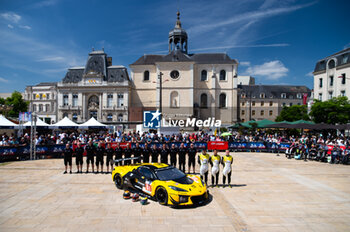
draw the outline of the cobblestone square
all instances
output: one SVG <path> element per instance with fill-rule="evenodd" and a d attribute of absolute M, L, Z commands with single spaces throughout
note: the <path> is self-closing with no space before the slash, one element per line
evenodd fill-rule
<path fill-rule="evenodd" d="M 162 206 L 153 201 L 144 206 L 122 198 L 122 192 L 115 187 L 109 174 L 69 174 L 63 175 L 63 160 L 55 159 L 15 162 L 0 166 L 0 231 L 162 231 L 278 231 L 350 231 L 350 188 L 349 167 L 344 165 L 334 165 L 310 161 L 288 160 L 282 155 L 278 156 L 270 153 L 234 153 L 234 162 L 232 180 L 234 187 L 208 188 L 213 198 L 210 203 L 204 206 L 193 208 L 176 209 Z"/>

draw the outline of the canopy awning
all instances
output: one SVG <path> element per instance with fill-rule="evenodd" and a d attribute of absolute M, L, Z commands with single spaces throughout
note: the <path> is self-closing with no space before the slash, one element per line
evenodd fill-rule
<path fill-rule="evenodd" d="M 79 124 L 76 123 L 72 121 L 67 117 L 66 117 L 64 118 L 55 124 L 51 125 L 50 128 L 55 129 L 62 129 L 60 128 L 65 129 L 69 128 L 76 129 L 79 127 Z"/>
<path fill-rule="evenodd" d="M 49 127 L 50 125 L 41 120 L 38 116 L 36 122 L 36 127 Z M 29 121 L 25 123 L 22 125 L 25 127 L 30 127 L 31 125 L 31 121 Z M 33 121 L 33 125 L 34 127 L 34 123 Z"/>
<path fill-rule="evenodd" d="M 0 129 L 17 129 L 18 127 L 18 125 L 12 122 L 2 115 L 0 115 Z"/>
<path fill-rule="evenodd" d="M 109 127 L 109 126 L 99 122 L 93 117 L 91 118 L 87 121 L 86 122 L 79 125 L 79 128 L 84 129 L 100 129 Z"/>

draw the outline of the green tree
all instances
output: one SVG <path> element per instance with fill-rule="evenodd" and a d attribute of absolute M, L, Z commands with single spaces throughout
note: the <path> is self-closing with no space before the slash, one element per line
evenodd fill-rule
<path fill-rule="evenodd" d="M 305 105 L 295 105 L 288 107 L 284 106 L 279 116 L 278 115 L 275 121 L 277 122 L 284 121 L 289 121 L 306 120 L 310 120 L 309 116 L 307 112 L 307 106 Z"/>
<path fill-rule="evenodd" d="M 11 117 L 18 117 L 20 111 L 21 112 L 25 112 L 28 110 L 28 106 L 29 102 L 23 100 L 21 92 L 16 91 L 12 93 L 11 97 L 8 97 L 5 102 L 5 105 L 10 106 L 11 106 L 11 108 L 8 113 L 7 115 Z"/>
<path fill-rule="evenodd" d="M 337 124 L 335 123 L 343 124 L 348 123 L 350 120 L 350 102 L 347 97 L 338 97 L 325 101 L 321 101 L 315 100 L 314 104 L 312 105 L 310 115 L 314 121 L 314 122 L 318 123 Z"/>

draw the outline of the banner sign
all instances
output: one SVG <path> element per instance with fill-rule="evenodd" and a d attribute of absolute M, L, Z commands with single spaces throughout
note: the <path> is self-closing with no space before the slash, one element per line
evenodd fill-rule
<path fill-rule="evenodd" d="M 228 149 L 228 142 L 224 141 L 209 141 L 207 144 L 208 151 L 209 150 L 224 150 Z"/>
<path fill-rule="evenodd" d="M 284 152 L 290 145 L 290 143 L 283 143 L 279 144 L 275 143 L 253 142 L 237 142 L 215 141 L 211 141 L 209 142 L 195 142 L 194 147 L 199 151 L 203 149 L 214 150 L 214 149 L 221 150 L 235 150 L 244 152 L 247 151 L 273 151 L 271 152 L 279 151 Z M 7 156 L 14 156 L 16 157 L 29 156 L 30 152 L 30 146 L 20 147 L 0 147 L 0 156 L 6 157 Z M 60 154 L 64 152 L 65 146 L 63 143 L 58 145 L 36 146 L 36 155 L 49 155 Z M 128 146 L 135 147 L 137 143 L 121 142 L 120 147 L 124 149 Z M 171 142 L 167 144 L 169 149 L 173 143 L 177 149 L 179 148 L 182 142 Z M 155 144 L 158 148 L 162 148 L 162 143 L 149 143 L 150 148 Z M 112 148 L 115 149 L 117 145 L 117 141 L 110 144 Z M 184 143 L 184 145 L 187 149 L 189 147 L 190 143 Z M 329 148 L 328 153 L 334 148 L 330 145 L 327 147 Z M 139 143 L 139 145 L 142 149 L 144 147 L 144 143 Z M 73 143 L 73 150 L 75 150 L 77 145 Z M 83 149 L 87 145 L 82 144 Z M 342 146 L 341 149 L 343 150 L 346 148 Z M 86 152 L 83 154 L 86 155 Z M 93 145 L 97 146 L 96 144 Z M 102 145 L 105 146 L 105 144 Z"/>
<path fill-rule="evenodd" d="M 32 115 L 32 113 L 30 112 L 20 112 L 19 115 L 19 121 L 26 122 L 31 121 Z"/>

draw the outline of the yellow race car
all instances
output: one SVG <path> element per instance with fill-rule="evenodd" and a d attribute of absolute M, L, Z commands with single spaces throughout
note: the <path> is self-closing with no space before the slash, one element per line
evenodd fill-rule
<path fill-rule="evenodd" d="M 138 192 L 143 194 L 147 194 L 150 198 L 155 200 L 164 205 L 178 206 L 183 205 L 196 205 L 205 203 L 207 200 L 209 195 L 205 184 L 198 175 L 194 175 L 186 174 L 174 167 L 163 163 L 144 163 L 142 164 L 138 164 L 122 166 L 116 166 L 112 173 L 112 178 L 115 184 L 118 189 L 130 190 Z"/>

